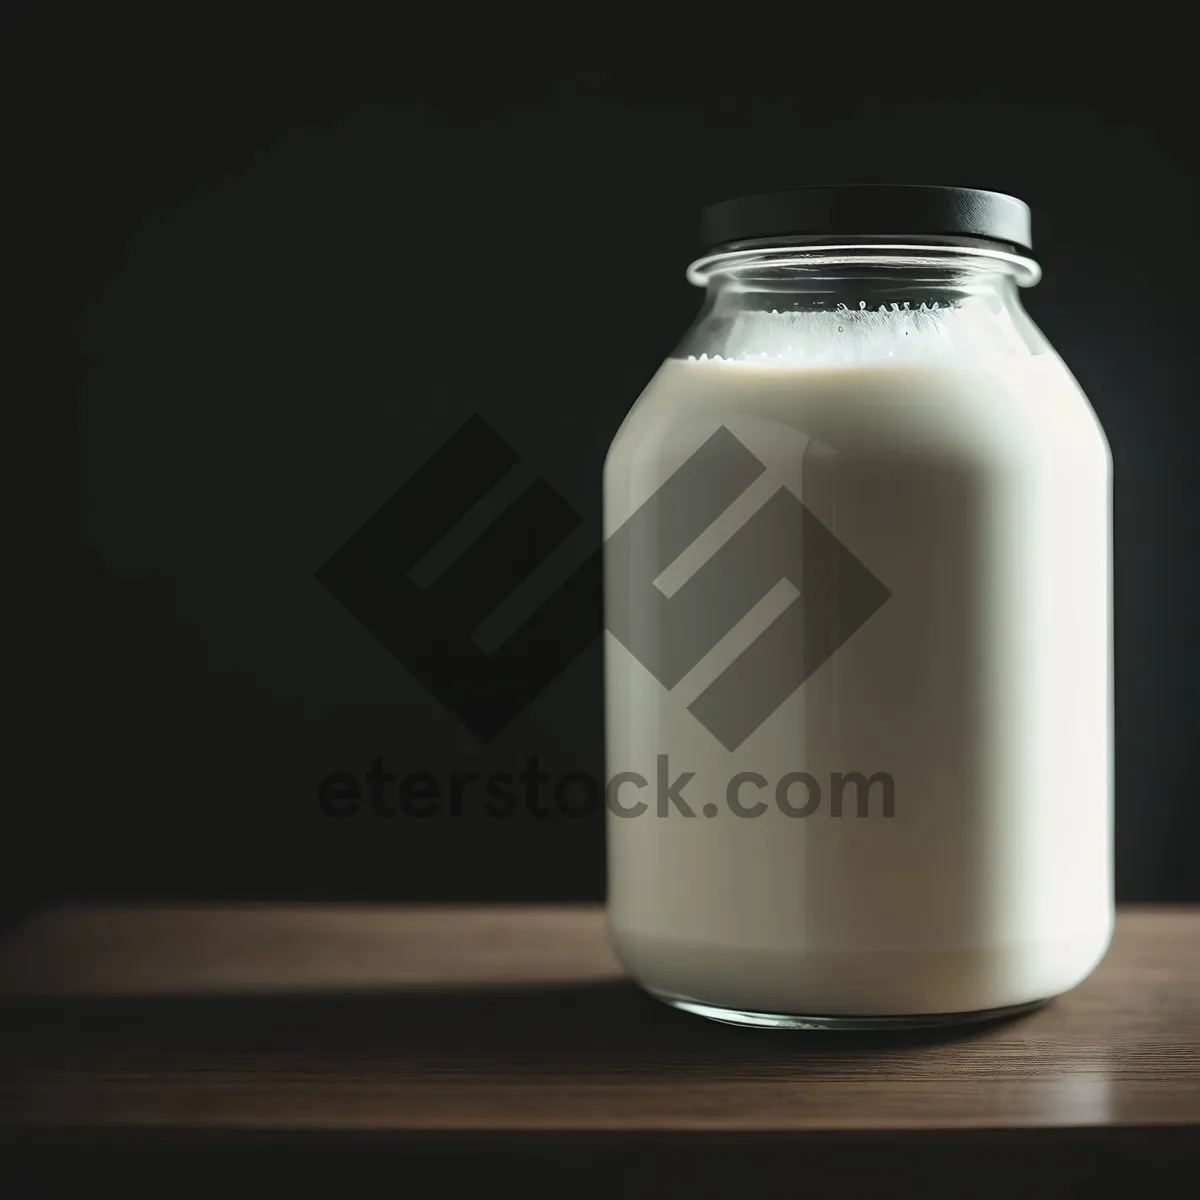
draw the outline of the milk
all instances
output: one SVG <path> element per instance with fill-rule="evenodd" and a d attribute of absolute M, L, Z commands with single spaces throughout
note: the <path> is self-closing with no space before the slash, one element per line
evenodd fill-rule
<path fill-rule="evenodd" d="M 749 314 L 736 324 L 720 359 L 666 361 L 616 435 L 605 469 L 606 534 L 610 535 L 722 426 L 765 466 L 763 473 L 662 573 L 657 586 L 671 595 L 781 488 L 788 489 L 888 590 L 879 608 L 740 745 L 728 750 L 687 708 L 798 597 L 789 584 L 774 587 L 676 686 L 668 690 L 612 633 L 606 634 L 608 775 L 639 774 L 649 786 L 618 789 L 622 803 L 649 802 L 641 816 L 608 815 L 610 912 L 617 952 L 646 987 L 668 998 L 755 1012 L 870 1016 L 982 1010 L 1030 1002 L 1068 990 L 1088 974 L 1103 954 L 1111 931 L 1111 767 L 1108 449 L 1092 411 L 1054 352 L 1032 353 L 1003 321 L 964 324 L 920 309 L 887 313 Z M 895 784 L 890 816 L 879 787 L 860 816 L 853 791 L 835 816 L 828 784 L 837 773 L 886 774 Z M 803 771 L 819 783 L 822 801 L 808 816 L 787 815 L 774 801 L 777 781 Z M 665 755 L 671 776 L 693 772 L 682 793 L 695 816 L 656 815 L 655 781 Z M 742 804 L 766 803 L 758 816 L 737 816 L 729 804 L 728 782 L 743 772 L 768 781 L 742 785 Z"/>

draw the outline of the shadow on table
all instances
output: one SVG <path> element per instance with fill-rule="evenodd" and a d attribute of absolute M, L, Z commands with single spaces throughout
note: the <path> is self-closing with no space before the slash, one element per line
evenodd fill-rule
<path fill-rule="evenodd" d="M 678 1012 L 652 999 L 627 980 L 583 984 L 334 993 L 292 993 L 8 1002 L 0 1012 L 0 1052 L 12 1059 L 75 1065 L 97 1048 L 127 1069 L 142 1056 L 161 1063 L 164 1052 L 178 1065 L 263 1056 L 335 1061 L 342 1069 L 419 1061 L 423 1069 L 623 1072 L 665 1066 L 708 1071 L 728 1066 L 752 1072 L 757 1064 L 777 1071 L 782 1056 L 794 1060 L 800 1071 L 830 1059 L 875 1058 L 912 1049 L 967 1042 L 1021 1018 L 939 1029 L 860 1033 L 739 1029 Z"/>

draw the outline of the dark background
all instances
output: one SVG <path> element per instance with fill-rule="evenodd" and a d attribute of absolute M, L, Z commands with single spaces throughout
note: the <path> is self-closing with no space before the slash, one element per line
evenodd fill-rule
<path fill-rule="evenodd" d="M 684 280 L 698 207 L 729 194 L 809 182 L 940 182 L 1009 190 L 1030 202 L 1045 279 L 1026 304 L 1087 391 L 1112 443 L 1116 475 L 1118 888 L 1121 899 L 1200 899 L 1197 871 L 1194 501 L 1196 264 L 1190 80 L 1162 37 L 1151 53 L 1128 31 L 1040 52 L 1015 37 L 959 37 L 927 13 L 921 43 L 876 58 L 852 36 L 746 28 L 661 36 L 560 9 L 560 27 L 506 13 L 506 23 L 481 30 L 466 9 L 373 29 L 284 9 L 257 18 L 161 5 L 150 12 L 30 1 L 2 5 L 10 360 L 21 369 L 8 411 L 11 476 L 20 480 L 9 556 L 13 598 L 29 608 L 9 625 L 14 649 L 33 661 L 10 685 L 19 712 L 13 755 L 34 777 L 7 796 L 6 879 L 13 895 L 526 899 L 599 897 L 603 890 L 603 816 L 493 819 L 469 803 L 462 817 L 327 817 L 316 794 L 330 771 L 364 771 L 378 754 L 394 772 L 515 771 L 533 754 L 548 772 L 602 772 L 600 643 L 596 642 L 490 746 L 481 744 L 318 584 L 313 573 L 475 411 L 584 516 L 584 530 L 563 550 L 565 571 L 599 539 L 599 473 L 609 437 L 700 301 Z"/>

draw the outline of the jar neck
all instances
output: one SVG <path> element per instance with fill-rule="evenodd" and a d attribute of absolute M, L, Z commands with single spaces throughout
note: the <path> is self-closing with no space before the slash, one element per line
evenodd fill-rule
<path fill-rule="evenodd" d="M 728 247 L 694 262 L 688 269 L 689 282 L 706 288 L 710 302 L 756 307 L 755 297 L 782 309 L 838 307 L 865 308 L 955 304 L 965 297 L 990 295 L 1017 304 L 1017 288 L 1035 285 L 1041 274 L 1037 262 L 995 245 L 963 239 L 940 242 L 907 243 L 885 237 L 842 244 L 812 243 Z"/>
<path fill-rule="evenodd" d="M 727 247 L 691 265 L 688 279 L 707 290 L 704 307 L 676 352 L 676 357 L 757 358 L 799 362 L 924 361 L 1038 354 L 1048 348 L 1019 301 L 1019 288 L 1036 283 L 1041 273 L 1035 261 L 993 244 L 961 241 L 914 243 L 882 238 L 835 245 L 823 243 Z"/>

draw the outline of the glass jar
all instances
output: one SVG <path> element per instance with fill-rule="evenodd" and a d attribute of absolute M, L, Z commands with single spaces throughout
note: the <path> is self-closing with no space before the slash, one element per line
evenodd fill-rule
<path fill-rule="evenodd" d="M 688 270 L 706 296 L 697 320 L 634 405 L 614 439 L 605 466 L 606 709 L 610 920 L 618 955 L 643 986 L 669 1004 L 721 1020 L 777 1027 L 856 1027 L 969 1020 L 1041 1002 L 1078 984 L 1099 962 L 1111 936 L 1111 459 L 1102 430 L 1079 386 L 1020 304 L 1019 288 L 1037 283 L 1026 206 L 1011 197 L 964 188 L 810 188 L 729 202 L 709 211 L 709 251 Z"/>

